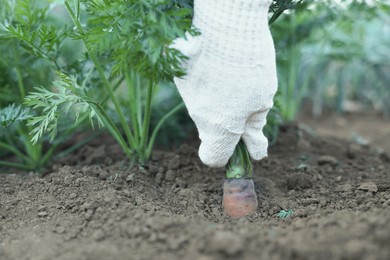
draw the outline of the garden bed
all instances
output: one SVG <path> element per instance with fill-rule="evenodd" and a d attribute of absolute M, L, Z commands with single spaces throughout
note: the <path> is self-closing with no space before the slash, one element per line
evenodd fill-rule
<path fill-rule="evenodd" d="M 389 241 L 390 205 L 390 156 L 369 145 L 363 146 L 340 139 L 317 136 L 293 125 L 283 128 L 277 143 L 270 150 L 270 157 L 255 164 L 254 179 L 260 205 L 256 215 L 236 221 L 223 217 L 221 205 L 224 169 L 211 169 L 201 164 L 197 156 L 197 143 L 189 142 L 173 152 L 157 150 L 146 168 L 129 167 L 117 144 L 108 143 L 84 147 L 76 154 L 54 165 L 50 173 L 41 178 L 33 174 L 13 175 L 0 175 L 0 259 L 211 259 L 390 259 Z M 292 209 L 294 213 L 286 219 L 279 219 L 276 214 L 282 210 Z"/>

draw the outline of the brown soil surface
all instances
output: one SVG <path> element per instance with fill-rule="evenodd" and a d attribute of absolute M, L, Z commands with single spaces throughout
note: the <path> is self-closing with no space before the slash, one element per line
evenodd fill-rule
<path fill-rule="evenodd" d="M 386 152 L 390 153 L 390 119 L 382 116 L 373 112 L 364 113 L 360 112 L 358 113 L 349 113 L 342 115 L 328 114 L 316 119 L 312 117 L 304 116 L 300 120 L 317 131 L 322 137 L 335 137 L 347 140 L 356 141 L 356 139 L 367 142 L 372 145 L 385 150 Z"/>
<path fill-rule="evenodd" d="M 221 206 L 224 169 L 211 169 L 202 165 L 196 154 L 196 145 L 183 145 L 174 152 L 156 152 L 147 167 L 129 167 L 126 161 L 122 161 L 118 147 L 110 144 L 84 148 L 77 154 L 66 161 L 57 163 L 51 173 L 41 178 L 33 174 L 15 175 L 0 175 L 0 259 L 30 260 L 39 259 L 181 259 L 292 259 L 390 259 L 390 156 L 370 145 L 359 145 L 339 139 L 311 135 L 305 130 L 292 126 L 283 129 L 276 145 L 271 148 L 269 158 L 255 164 L 254 179 L 260 207 L 255 215 L 239 220 L 232 220 L 224 216 Z M 295 212 L 286 219 L 277 218 L 277 213 L 283 209 L 291 209 Z"/>

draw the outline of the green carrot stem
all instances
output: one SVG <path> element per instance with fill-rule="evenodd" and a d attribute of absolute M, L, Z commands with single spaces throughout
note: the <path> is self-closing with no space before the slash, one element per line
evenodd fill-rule
<path fill-rule="evenodd" d="M 227 180 L 228 179 L 251 178 L 252 178 L 253 174 L 253 170 L 252 165 L 249 154 L 246 147 L 244 142 L 241 139 L 236 147 L 234 152 L 228 163 L 226 173 Z"/>
<path fill-rule="evenodd" d="M 146 152 L 146 157 L 149 158 L 152 152 L 153 146 L 155 142 L 156 137 L 160 129 L 167 119 L 171 117 L 174 114 L 179 111 L 185 106 L 183 102 L 182 102 L 177 105 L 171 110 L 163 117 L 160 120 L 154 129 L 150 138 Z"/>
<path fill-rule="evenodd" d="M 151 114 L 151 108 L 153 93 L 154 87 L 154 83 L 153 81 L 149 81 L 147 92 L 145 108 L 143 125 L 141 137 L 141 148 L 142 154 L 140 155 L 141 159 L 141 164 L 144 164 L 147 158 L 145 158 L 146 153 L 147 149 L 147 144 L 149 137 L 149 133 Z"/>
<path fill-rule="evenodd" d="M 110 97 L 110 98 L 114 105 L 115 109 L 118 114 L 121 124 L 123 128 L 128 141 L 131 147 L 137 147 L 137 145 L 133 135 L 129 127 L 126 122 L 125 117 L 118 101 L 112 89 L 111 85 L 106 76 L 103 68 L 94 52 L 87 43 L 84 38 L 83 40 L 86 48 L 89 55 L 95 66 L 95 67 L 103 82 L 103 85 Z M 65 5 L 67 10 L 78 30 L 81 34 L 85 34 L 83 28 L 80 22 L 77 18 L 75 14 L 68 1 L 65 1 Z"/>
<path fill-rule="evenodd" d="M 25 170 L 32 170 L 28 165 L 17 163 L 10 162 L 6 161 L 1 161 L 0 159 L 0 166 L 3 167 L 7 167 L 20 169 Z M 0 172 L 0 174 L 4 173 L 5 172 Z"/>

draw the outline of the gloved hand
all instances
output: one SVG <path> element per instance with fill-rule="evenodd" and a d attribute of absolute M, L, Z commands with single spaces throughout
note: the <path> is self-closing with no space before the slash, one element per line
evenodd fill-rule
<path fill-rule="evenodd" d="M 227 163 L 240 139 L 243 139 L 252 158 L 258 160 L 267 156 L 268 141 L 262 132 L 268 111 L 273 105 L 273 98 L 277 88 L 277 81 L 274 44 L 268 26 L 268 10 L 272 0 L 195 0 L 193 26 L 199 30 L 201 34 L 193 37 L 189 35 L 184 39 L 177 39 L 172 46 L 190 58 L 184 65 L 187 70 L 186 76 L 179 78 L 175 78 L 175 82 L 192 118 L 197 126 L 201 143 L 199 150 L 200 159 L 206 164 L 213 167 L 221 167 Z"/>

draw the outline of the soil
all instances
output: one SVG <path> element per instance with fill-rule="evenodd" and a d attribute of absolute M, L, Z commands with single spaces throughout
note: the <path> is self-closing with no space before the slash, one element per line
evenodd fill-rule
<path fill-rule="evenodd" d="M 110 143 L 87 146 L 65 160 L 56 163 L 50 173 L 40 177 L 33 173 L 0 175 L 0 259 L 34 260 L 38 259 L 183 259 L 304 259 L 390 259 L 390 157 L 386 152 L 368 143 L 354 142 L 340 138 L 318 135 L 302 127 L 291 125 L 283 128 L 276 144 L 271 148 L 269 157 L 255 164 L 254 180 L 259 203 L 259 207 L 255 215 L 235 221 L 223 215 L 221 206 L 224 169 L 212 169 L 202 165 L 197 156 L 197 144 L 190 142 L 173 151 L 156 151 L 147 167 L 129 166 L 117 145 Z M 278 212 L 291 209 L 294 213 L 286 218 L 278 218 Z"/>
<path fill-rule="evenodd" d="M 347 140 L 363 143 L 369 143 L 378 148 L 383 149 L 390 154 L 390 119 L 373 112 L 360 112 L 358 113 L 348 113 L 337 115 L 332 113 L 328 113 L 318 118 L 309 117 L 307 114 L 303 116 L 300 121 L 305 123 L 318 132 L 322 137 L 335 137 Z"/>

